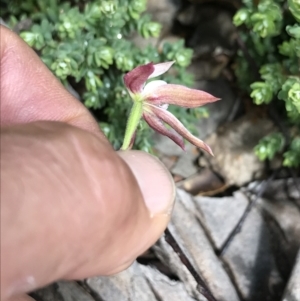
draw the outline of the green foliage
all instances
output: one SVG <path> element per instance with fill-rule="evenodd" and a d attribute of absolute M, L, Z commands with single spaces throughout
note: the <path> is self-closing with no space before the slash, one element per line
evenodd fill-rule
<path fill-rule="evenodd" d="M 123 84 L 123 75 L 138 65 L 152 61 L 156 63 L 175 59 L 176 63 L 172 70 L 172 74 L 167 74 L 160 78 L 169 82 L 187 85 L 192 85 L 192 77 L 186 73 L 185 68 L 191 63 L 192 51 L 184 47 L 183 41 L 173 44 L 164 44 L 160 50 L 150 45 L 144 49 L 140 49 L 133 44 L 130 39 L 131 35 L 136 32 L 144 38 L 155 37 L 159 36 L 161 25 L 151 21 L 150 15 L 144 14 L 146 7 L 146 0 L 94 0 L 90 1 L 82 0 L 29 0 L 25 1 L 17 0 L 4 0 L 1 15 L 11 28 L 15 28 L 22 22 L 29 19 L 32 24 L 29 28 L 20 31 L 20 35 L 27 43 L 37 51 L 43 61 L 49 68 L 67 87 L 72 86 L 77 92 L 85 106 L 90 109 L 98 120 L 101 128 L 117 150 L 121 145 L 127 119 L 132 103 Z M 136 147 L 147 151 L 151 149 L 150 137 L 151 131 L 141 123 L 139 127 L 141 128 L 136 138 Z M 182 121 L 194 122 L 198 115 L 190 114 L 190 110 L 182 109 L 180 111 Z"/>
<path fill-rule="evenodd" d="M 293 15 L 295 19 L 299 22 L 300 22 L 300 4 L 299 0 L 288 0 L 288 5 L 289 9 Z"/>
<path fill-rule="evenodd" d="M 255 153 L 258 157 L 262 161 L 267 159 L 272 161 L 276 154 L 282 152 L 283 148 L 284 148 L 285 140 L 282 134 L 277 132 L 278 133 L 273 133 L 261 139 L 258 144 L 254 149 Z M 283 153 L 283 166 L 290 167 L 300 167 L 300 137 L 295 137 L 290 144 L 289 149 Z"/>
<path fill-rule="evenodd" d="M 271 86 L 266 82 L 254 82 L 254 83 L 250 85 L 252 92 L 250 95 L 253 99 L 256 104 L 259 105 L 263 103 L 268 103 L 272 100 L 273 94 L 273 92 Z"/>
<path fill-rule="evenodd" d="M 300 78 L 294 77 L 289 77 L 283 84 L 281 89 L 278 95 L 278 98 L 284 101 L 285 101 L 285 107 L 288 115 L 290 119 L 291 120 L 295 123 L 299 123 L 300 125 Z"/>
<path fill-rule="evenodd" d="M 286 152 L 284 154 L 284 159 L 283 164 L 284 166 L 293 167 L 300 167 L 300 138 L 298 137 L 297 137 L 293 139 L 290 145 L 290 149 Z"/>
<path fill-rule="evenodd" d="M 267 159 L 272 160 L 277 152 L 281 151 L 284 145 L 284 139 L 282 134 L 278 133 L 273 133 L 265 137 L 260 140 L 258 145 L 255 148 L 255 152 L 259 159 L 263 161 Z"/>
<path fill-rule="evenodd" d="M 242 51 L 238 51 L 238 58 L 236 64 L 236 75 L 241 88 L 249 92 L 255 104 L 260 105 L 265 104 L 273 107 L 277 112 L 280 117 L 280 121 L 288 128 L 288 133 L 291 143 L 289 144 L 280 133 L 274 133 L 262 139 L 255 148 L 255 152 L 261 160 L 269 159 L 270 160 L 278 153 L 283 154 L 283 166 L 296 167 L 300 166 L 300 148 L 299 144 L 300 134 L 300 26 L 300 4 L 299 0 L 263 0 L 257 1 L 247 0 L 243 0 L 244 5 L 234 16 L 233 21 L 236 26 L 240 26 L 240 36 L 247 49 L 248 53 L 256 64 L 256 66 L 248 60 Z M 257 79 L 255 72 L 250 71 L 257 68 L 260 75 L 260 80 Z"/>
<path fill-rule="evenodd" d="M 236 13 L 233 20 L 235 25 L 239 26 L 245 23 L 247 27 L 252 28 L 253 32 L 257 33 L 263 38 L 269 36 L 278 34 L 281 30 L 282 16 L 280 5 L 274 1 L 270 0 L 259 1 L 259 4 L 255 7 L 252 2 L 247 1 L 246 8 L 243 8 Z"/>

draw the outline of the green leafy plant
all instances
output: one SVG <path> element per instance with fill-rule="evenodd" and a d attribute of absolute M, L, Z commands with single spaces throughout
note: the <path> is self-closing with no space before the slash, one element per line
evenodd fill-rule
<path fill-rule="evenodd" d="M 263 0 L 257 1 L 247 0 L 243 0 L 244 5 L 235 15 L 233 19 L 235 25 L 240 27 L 240 37 L 248 53 L 248 59 L 246 53 L 240 50 L 238 53 L 236 73 L 237 78 L 241 87 L 249 93 L 255 104 L 272 106 L 278 116 L 279 122 L 287 129 L 286 133 L 274 133 L 262 139 L 255 148 L 255 152 L 261 160 L 269 159 L 270 160 L 278 153 L 282 153 L 282 161 L 284 166 L 292 167 L 296 167 L 300 166 L 300 66 L 300 4 L 299 0 Z M 251 68 L 255 67 L 259 71 L 260 77 L 259 81 L 254 72 L 251 76 Z M 249 56 L 254 60 L 249 62 Z M 252 66 L 254 61 L 257 66 Z"/>
<path fill-rule="evenodd" d="M 150 45 L 143 49 L 136 47 L 130 39 L 133 33 L 137 33 L 145 38 L 159 37 L 161 25 L 151 21 L 150 15 L 144 13 L 146 6 L 146 0 L 94 0 L 90 1 L 80 0 L 30 0 L 26 1 L 14 0 L 4 0 L 3 7 L 1 11 L 2 17 L 11 28 L 16 29 L 21 28 L 20 35 L 27 43 L 37 51 L 43 61 L 67 88 L 75 90 L 79 98 L 92 112 L 99 121 L 100 127 L 116 149 L 120 148 L 126 125 L 126 118 L 129 114 L 132 102 L 125 88 L 122 76 L 137 65 L 145 64 L 151 62 L 157 63 L 172 60 L 177 61 L 172 74 L 163 75 L 162 79 L 169 82 L 183 84 L 188 86 L 192 85 L 192 77 L 184 71 L 190 63 L 193 51 L 184 47 L 183 40 L 173 44 L 165 44 L 159 49 Z M 147 151 L 151 150 L 150 136 L 152 132 L 140 122 L 138 134 L 136 138 L 136 147 Z M 206 115 L 205 110 L 199 108 L 198 113 L 191 113 L 186 109 L 180 108 L 181 119 L 190 129 L 198 114 Z M 21 24 L 31 24 L 26 28 Z"/>
<path fill-rule="evenodd" d="M 261 139 L 260 143 L 255 147 L 255 152 L 257 156 L 258 156 L 260 160 L 264 160 L 269 159 L 269 160 L 273 159 L 276 153 L 281 151 L 284 145 L 284 139 L 282 134 L 278 133 L 273 133 Z"/>

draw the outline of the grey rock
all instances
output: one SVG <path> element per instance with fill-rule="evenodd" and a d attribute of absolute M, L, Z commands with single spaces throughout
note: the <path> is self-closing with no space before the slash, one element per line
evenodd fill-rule
<path fill-rule="evenodd" d="M 4 26 L 8 28 L 9 28 L 8 24 L 1 18 L 0 19 L 0 25 Z"/>
<path fill-rule="evenodd" d="M 167 265 L 170 270 L 182 281 L 189 295 L 193 297 L 198 301 L 208 301 L 205 297 L 201 295 L 197 289 L 197 284 L 195 280 L 185 266 L 184 267 L 179 258 L 168 243 L 167 243 L 163 237 L 152 247 L 157 257 Z M 193 260 L 189 254 L 181 239 L 177 234 L 173 225 L 169 224 L 168 228 L 169 228 L 172 234 L 176 240 L 180 245 L 183 251 L 188 257 L 191 262 L 192 262 L 194 267 L 198 270 Z"/>
<path fill-rule="evenodd" d="M 222 189 L 223 189 L 224 185 L 223 181 L 210 169 L 208 168 L 203 168 L 197 172 L 198 173 L 194 175 L 178 183 L 177 182 L 177 187 L 185 190 L 193 195 L 207 195 L 214 194 Z"/>
<path fill-rule="evenodd" d="M 295 259 L 297 252 L 300 246 L 300 212 L 297 207 L 293 202 L 288 200 L 287 197 L 284 199 L 277 198 L 274 191 L 273 197 L 269 196 L 259 199 L 259 203 L 276 221 L 280 227 L 283 232 L 287 242 L 286 246 L 288 245 L 290 250 L 287 253 L 289 258 Z M 273 182 L 277 187 L 286 180 L 279 180 Z M 267 191 L 271 194 L 270 190 Z"/>
<path fill-rule="evenodd" d="M 168 170 L 171 170 L 173 166 L 174 166 L 177 161 L 178 157 L 177 156 L 173 156 L 161 155 L 163 154 L 158 153 L 158 157 L 159 159 L 165 166 Z"/>
<path fill-rule="evenodd" d="M 226 10 L 217 8 L 209 5 L 200 7 L 196 5 L 192 6 L 186 10 L 192 9 L 188 16 L 194 15 L 195 17 L 194 23 L 195 28 L 192 32 L 191 36 L 187 38 L 187 46 L 192 48 L 194 52 L 192 63 L 188 70 L 193 73 L 196 80 L 210 80 L 218 78 L 228 64 L 232 55 L 234 54 L 234 44 L 236 28 L 232 23 L 232 14 Z M 179 15 L 181 18 L 184 12 Z"/>
<path fill-rule="evenodd" d="M 89 278 L 80 285 L 74 281 L 61 281 L 53 284 L 43 289 L 36 291 L 33 295 L 37 300 L 48 301 L 94 301 L 98 300 L 105 301 L 145 301 L 194 301 L 187 292 L 182 282 L 170 280 L 169 278 L 153 268 L 141 265 L 136 262 L 125 271 L 113 276 L 105 276 Z"/>
<path fill-rule="evenodd" d="M 162 157 L 162 155 L 168 156 L 170 157 L 175 156 L 179 157 L 176 163 L 172 166 L 171 170 L 173 174 L 179 175 L 185 178 L 190 176 L 196 173 L 197 169 L 194 163 L 193 163 L 199 154 L 197 148 L 190 144 L 186 143 L 186 151 L 183 151 L 180 147 L 167 137 L 161 135 L 155 134 L 154 137 L 154 145 L 155 149 L 159 152 L 159 156 Z"/>
<path fill-rule="evenodd" d="M 153 291 L 156 297 L 156 300 L 163 301 L 195 301 L 195 299 L 190 296 L 187 292 L 182 282 L 170 280 L 170 279 L 153 268 L 146 266 L 140 266 L 144 276 L 147 280 L 149 285 Z"/>
<path fill-rule="evenodd" d="M 244 300 L 253 300 L 257 301 L 276 300 L 276 292 L 282 288 L 283 284 L 272 253 L 270 234 L 266 224 L 257 208 L 252 208 L 240 231 L 235 237 L 229 246 L 223 257 L 225 263 L 230 270 L 237 288 L 243 299 Z M 267 295 L 269 299 L 266 298 Z"/>
<path fill-rule="evenodd" d="M 144 38 L 136 33 L 132 35 L 131 40 L 135 45 L 141 49 L 145 49 L 149 45 L 156 47 L 161 47 L 160 42 L 165 37 L 170 35 L 170 30 L 173 24 L 174 19 L 178 8 L 178 4 L 180 4 L 175 1 L 169 0 L 147 0 L 147 8 L 146 12 L 151 15 L 153 21 L 158 22 L 162 27 L 160 37 L 156 37 Z"/>
<path fill-rule="evenodd" d="M 191 65 L 187 68 L 188 72 L 193 74 L 196 81 L 203 80 L 214 80 L 220 77 L 224 69 L 227 65 L 229 61 L 230 58 L 222 53 L 218 53 L 219 51 L 217 48 L 216 54 L 212 54 L 210 57 L 203 59 L 193 59 Z"/>
<path fill-rule="evenodd" d="M 86 301 L 95 301 L 93 297 L 85 290 L 78 284 L 74 281 L 62 281 L 55 283 L 37 291 L 33 293 L 33 298 L 34 296 L 37 300 L 50 301 Z"/>
<path fill-rule="evenodd" d="M 218 127 L 220 125 L 229 119 L 233 111 L 238 109 L 239 102 L 233 93 L 228 83 L 224 79 L 220 78 L 213 81 L 197 81 L 194 86 L 194 88 L 208 92 L 217 97 L 222 99 L 218 101 L 205 106 L 208 110 L 209 114 L 209 118 L 202 118 L 196 123 L 196 127 L 198 131 L 198 137 L 201 139 L 205 139 L 209 135 L 213 133 Z"/>
<path fill-rule="evenodd" d="M 150 46 L 157 47 L 159 43 L 159 37 L 154 37 L 144 38 L 137 33 L 133 33 L 130 38 L 131 42 L 137 47 L 141 49 L 145 49 L 146 48 L 150 45 Z"/>
<path fill-rule="evenodd" d="M 152 19 L 162 25 L 162 36 L 169 32 L 175 18 L 176 13 L 179 7 L 179 1 L 169 0 L 147 0 L 147 12 L 152 15 Z"/>
<path fill-rule="evenodd" d="M 80 97 L 79 93 L 75 90 L 69 82 L 67 82 L 65 87 L 72 96 L 74 96 L 77 100 L 81 100 Z"/>
<path fill-rule="evenodd" d="M 291 179 L 281 179 L 272 181 L 268 186 L 262 198 L 259 198 L 257 202 L 263 211 L 267 224 L 268 222 L 269 229 L 273 234 L 273 245 L 276 245 L 276 250 L 277 260 L 280 264 L 282 273 L 287 277 L 292 269 L 300 244 L 300 210 L 288 194 L 296 190 L 295 182 Z M 249 183 L 249 189 L 256 195 L 261 189 L 262 183 L 258 182 Z"/>
<path fill-rule="evenodd" d="M 237 224 L 239 220 L 243 214 L 248 204 L 248 200 L 245 195 L 240 191 L 235 192 L 233 197 L 224 197 L 220 198 L 206 197 L 195 197 L 194 199 L 197 207 L 199 211 L 199 218 L 202 224 L 207 230 L 214 245 L 219 251 L 229 235 Z"/>
<path fill-rule="evenodd" d="M 90 278 L 86 280 L 87 285 L 104 301 L 129 301 L 127 300 L 136 301 L 155 301 L 157 300 L 152 290 L 149 286 L 147 281 L 144 276 L 139 264 L 135 261 L 128 269 L 116 275 L 108 277 L 96 277 Z"/>
<path fill-rule="evenodd" d="M 288 196 L 293 199 L 299 201 L 300 199 L 300 178 L 294 178 L 292 179 L 288 179 Z"/>
<path fill-rule="evenodd" d="M 22 20 L 17 23 L 14 27 L 15 28 L 10 28 L 10 27 L 1 17 L 0 19 L 0 25 L 2 25 L 12 30 L 18 34 L 21 32 L 19 31 L 29 30 L 32 25 L 32 20 L 28 18 Z"/>
<path fill-rule="evenodd" d="M 208 137 L 205 141 L 212 149 L 215 155 L 213 158 L 209 157 L 208 158 L 214 170 L 217 170 L 221 176 L 225 179 L 227 184 L 241 186 L 249 182 L 262 176 L 264 168 L 264 163 L 258 160 L 257 156 L 254 153 L 253 149 L 260 139 L 272 131 L 273 127 L 272 123 L 266 119 L 256 119 L 247 115 L 234 122 L 229 123 L 224 126 L 218 128 L 217 132 L 214 133 Z"/>
<path fill-rule="evenodd" d="M 300 299 L 300 252 L 299 250 L 298 254 L 293 271 L 290 278 L 287 286 L 285 290 L 284 297 L 283 295 L 282 301 L 299 301 Z"/>
<path fill-rule="evenodd" d="M 234 41 L 236 29 L 232 22 L 232 14 L 225 10 L 221 9 L 217 9 L 213 7 L 207 7 L 198 12 L 199 19 L 198 20 L 195 31 L 187 43 L 188 46 L 194 49 L 194 56 L 198 57 L 202 57 L 208 54 L 211 54 L 217 50 L 219 53 L 222 52 L 228 53 L 229 55 L 233 54 Z"/>
<path fill-rule="evenodd" d="M 153 136 L 154 147 L 156 150 L 162 154 L 170 156 L 178 156 L 182 155 L 183 152 L 181 148 L 170 139 L 162 135 L 155 133 Z"/>
<path fill-rule="evenodd" d="M 193 301 L 186 290 L 182 282 L 173 281 L 155 269 L 148 266 L 141 265 L 136 262 L 126 270 L 114 276 L 104 277 L 95 277 L 91 278 L 86 281 L 87 285 L 104 301 L 121 301 L 125 300 L 138 301 L 145 301 L 143 300 L 152 301 Z"/>
<path fill-rule="evenodd" d="M 63 282 L 59 282 L 57 283 L 58 287 L 58 292 L 62 297 L 64 301 L 72 301 L 76 300 L 85 301 L 94 301 L 94 298 L 85 290 L 75 282 L 73 281 L 69 282 L 65 281 Z"/>
<path fill-rule="evenodd" d="M 215 253 L 208 239 L 195 214 L 197 210 L 194 202 L 190 195 L 182 190 L 178 190 L 174 210 L 169 228 L 177 241 L 181 246 L 186 255 L 188 256 L 191 262 L 205 280 L 208 286 L 218 301 L 234 301 L 239 299 L 229 277 L 223 268 L 221 263 Z M 199 294 L 197 290 L 195 281 L 185 267 L 180 261 L 177 255 L 165 241 L 161 239 L 154 249 L 158 257 L 166 263 L 171 269 L 183 282 L 189 294 L 198 298 L 203 299 Z"/>
<path fill-rule="evenodd" d="M 190 32 L 191 34 L 187 36 L 187 46 L 192 48 L 194 50 L 194 54 L 192 64 L 189 69 L 193 73 L 196 80 L 211 79 L 219 78 L 219 76 L 230 61 L 230 57 L 234 54 L 234 42 L 236 34 L 236 29 L 232 22 L 232 11 L 212 4 L 200 5 L 195 4 L 188 6 L 178 14 L 178 19 L 182 24 L 194 27 Z"/>
<path fill-rule="evenodd" d="M 187 152 L 182 152 L 182 153 L 179 159 L 171 170 L 172 173 L 178 175 L 182 176 L 182 177 L 186 178 L 190 176 L 195 174 L 197 171 L 197 169 L 194 163 L 193 162 L 196 158 L 196 154 L 198 153 L 194 153 L 191 151 L 185 151 Z"/>

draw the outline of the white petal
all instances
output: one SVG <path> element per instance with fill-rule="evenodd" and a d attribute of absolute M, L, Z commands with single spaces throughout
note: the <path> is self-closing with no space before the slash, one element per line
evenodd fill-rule
<path fill-rule="evenodd" d="M 167 110 L 169 105 L 167 104 L 163 104 L 159 106 L 161 108 Z"/>
<path fill-rule="evenodd" d="M 155 77 L 156 77 L 163 74 L 163 73 L 167 72 L 174 63 L 176 61 L 173 61 L 169 62 L 161 63 L 157 64 L 154 64 L 154 72 L 147 78 L 149 79 Z"/>
<path fill-rule="evenodd" d="M 151 91 L 154 91 L 152 90 L 159 86 L 165 85 L 168 84 L 164 81 L 160 80 L 155 80 L 153 81 L 152 81 L 146 84 L 146 85 L 143 90 L 142 95 L 144 96 L 151 95 Z"/>

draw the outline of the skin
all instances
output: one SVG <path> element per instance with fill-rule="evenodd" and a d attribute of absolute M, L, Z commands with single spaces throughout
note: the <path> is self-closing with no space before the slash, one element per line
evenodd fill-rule
<path fill-rule="evenodd" d="M 168 172 L 158 160 L 147 154 L 137 151 L 115 152 L 98 127 L 96 122 L 84 106 L 65 90 L 34 52 L 16 35 L 6 28 L 0 26 L 1 84 L 1 269 L 1 300 L 20 301 L 30 300 L 26 293 L 60 279 L 78 279 L 95 275 L 110 275 L 125 269 L 160 237 L 169 221 L 174 199 L 174 185 Z"/>

